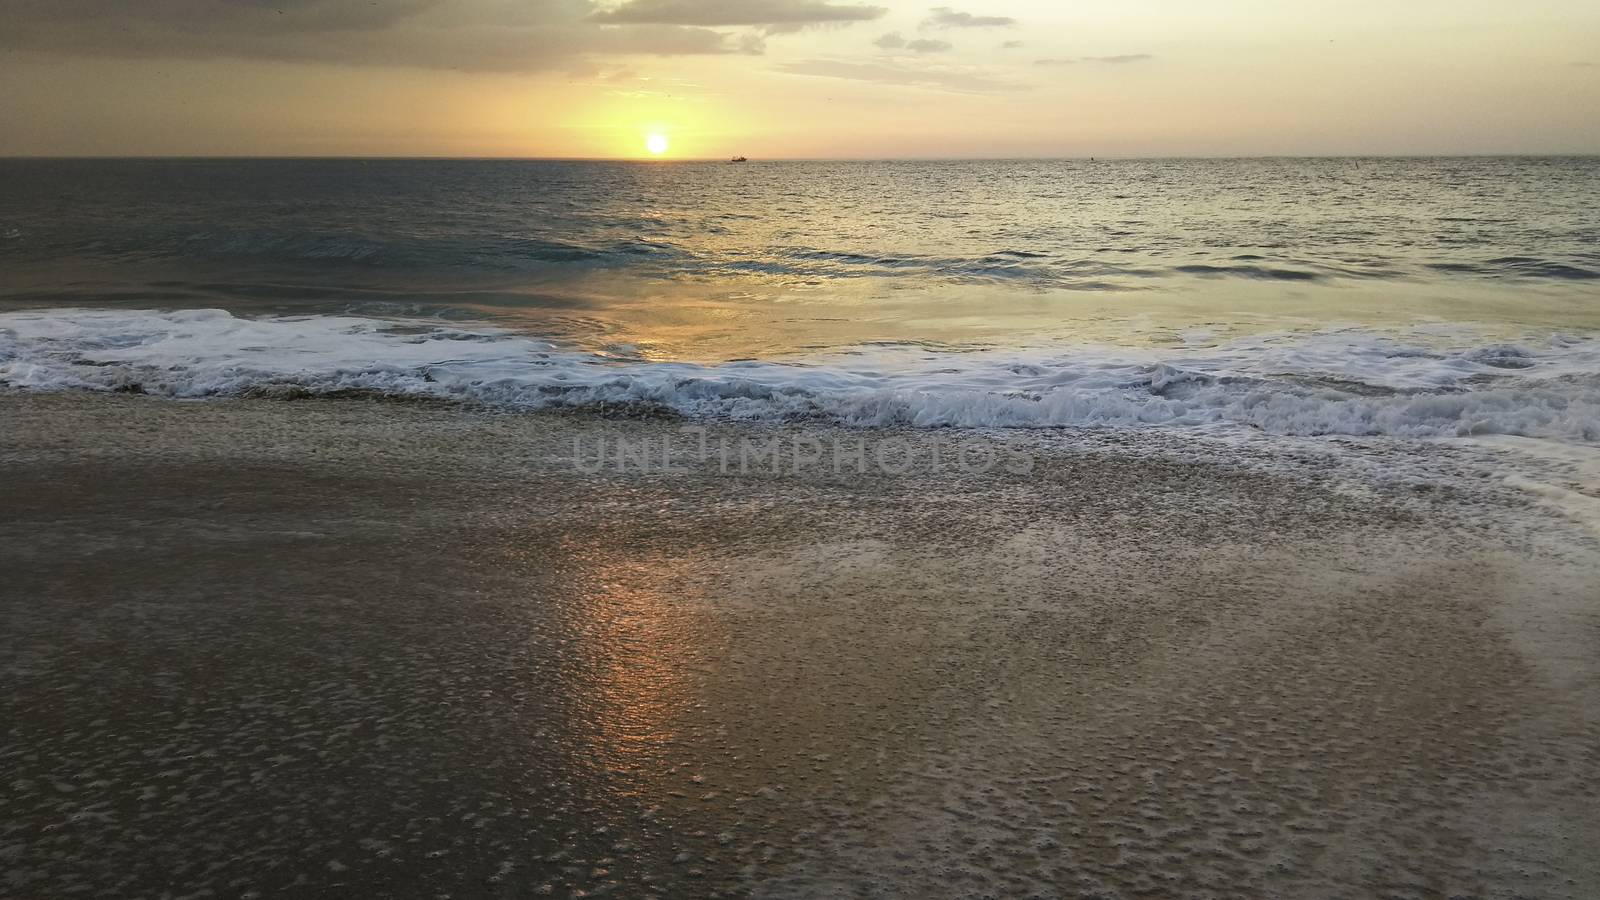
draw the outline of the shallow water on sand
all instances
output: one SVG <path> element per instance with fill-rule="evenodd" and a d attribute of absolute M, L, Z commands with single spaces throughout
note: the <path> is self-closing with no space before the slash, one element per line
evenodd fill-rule
<path fill-rule="evenodd" d="M 20 896 L 184 892 L 492 896 L 1187 896 L 1245 897 L 1432 896 L 1592 898 L 1600 884 L 1592 849 L 1600 828 L 1600 676 L 1595 666 L 1597 538 L 1492 477 L 1493 460 L 1464 445 L 1248 447 L 1147 435 L 1009 433 L 998 439 L 1035 457 L 1028 473 L 722 473 L 713 462 L 670 477 L 633 470 L 579 471 L 570 454 L 606 433 L 660 440 L 675 424 L 488 413 L 438 405 L 325 402 L 174 403 L 146 397 L 0 395 L 0 415 L 31 427 L 0 430 L 0 454 L 13 486 L 0 532 L 9 563 L 1 591 L 7 888 Z M 765 438 L 766 426 L 716 426 L 725 437 Z M 940 438 L 924 430 L 900 436 L 915 447 Z"/>

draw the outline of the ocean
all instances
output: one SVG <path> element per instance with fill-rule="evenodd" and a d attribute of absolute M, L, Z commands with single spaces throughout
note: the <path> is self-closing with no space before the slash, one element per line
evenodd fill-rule
<path fill-rule="evenodd" d="M 923 427 L 1141 427 L 1311 437 L 1338 435 L 1410 439 L 1506 434 L 1581 446 L 1600 441 L 1600 158 L 1546 158 L 664 163 L 410 160 L 3 160 L 0 174 L 0 381 L 21 389 L 118 390 L 184 397 L 363 392 L 457 400 L 509 408 L 635 409 L 695 418 Z"/>

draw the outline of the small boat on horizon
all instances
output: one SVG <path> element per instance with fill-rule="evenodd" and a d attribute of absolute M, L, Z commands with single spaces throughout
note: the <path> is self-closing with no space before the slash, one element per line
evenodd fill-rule
<path fill-rule="evenodd" d="M 728 161 L 731 163 L 742 163 L 749 162 L 747 158 L 743 156 L 735 156 Z"/>

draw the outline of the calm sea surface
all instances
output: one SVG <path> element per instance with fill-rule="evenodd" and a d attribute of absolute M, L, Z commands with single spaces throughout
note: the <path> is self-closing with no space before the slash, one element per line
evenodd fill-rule
<path fill-rule="evenodd" d="M 429 377 L 425 384 L 519 385 L 543 397 L 610 378 L 662 401 L 661 386 L 688 379 L 798 391 L 834 413 L 838 394 L 862 390 L 1061 401 L 1060 390 L 1130 390 L 1126 377 L 1089 384 L 1082 372 L 1158 371 L 1158 365 L 1208 377 L 1321 378 L 1380 390 L 1476 390 L 1488 379 L 1586 378 L 1600 327 L 1600 158 L 998 161 L 997 162 L 0 161 L 0 375 L 17 384 L 71 383 L 87 362 L 124 365 L 146 389 L 222 393 L 252 378 L 319 383 L 329 373 L 365 367 Z M 1063 409 L 963 417 L 920 411 L 888 416 L 942 424 L 1068 424 L 1106 414 Z M 140 372 L 234 366 L 238 382 L 183 378 L 151 385 Z M 1546 428 L 1582 438 L 1590 422 L 1488 423 L 1490 431 Z M 496 353 L 416 352 L 416 342 L 461 347 L 496 342 Z M 122 347 L 118 359 L 77 358 L 74 369 L 43 371 L 72 355 Z M 1482 423 L 1456 418 L 1426 427 L 1471 431 Z M 1293 427 L 1341 431 L 1328 419 Z M 273 347 L 300 347 L 289 363 Z M 822 381 L 789 378 L 811 367 Z"/>
<path fill-rule="evenodd" d="M 656 164 L 469 161 L 15 161 L 0 163 L 0 256 L 8 304 L 205 306 L 253 312 L 486 315 L 589 344 L 623 340 L 665 356 L 703 359 L 783 353 L 860 340 L 1025 341 L 1082 334 L 1139 340 L 1156 325 L 1241 325 L 1275 317 L 1400 323 L 1412 317 L 1595 327 L 1600 315 L 1600 158 L 1544 159 Z"/>

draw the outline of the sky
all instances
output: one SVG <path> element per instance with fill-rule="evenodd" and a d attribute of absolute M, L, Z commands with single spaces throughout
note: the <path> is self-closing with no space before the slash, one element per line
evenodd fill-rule
<path fill-rule="evenodd" d="M 1541 153 L 1600 153 L 1600 4 L 1592 0 L 996 0 L 947 6 L 889 0 L 0 0 L 0 155 L 225 155 L 574 157 L 665 158 L 922 158 Z"/>

